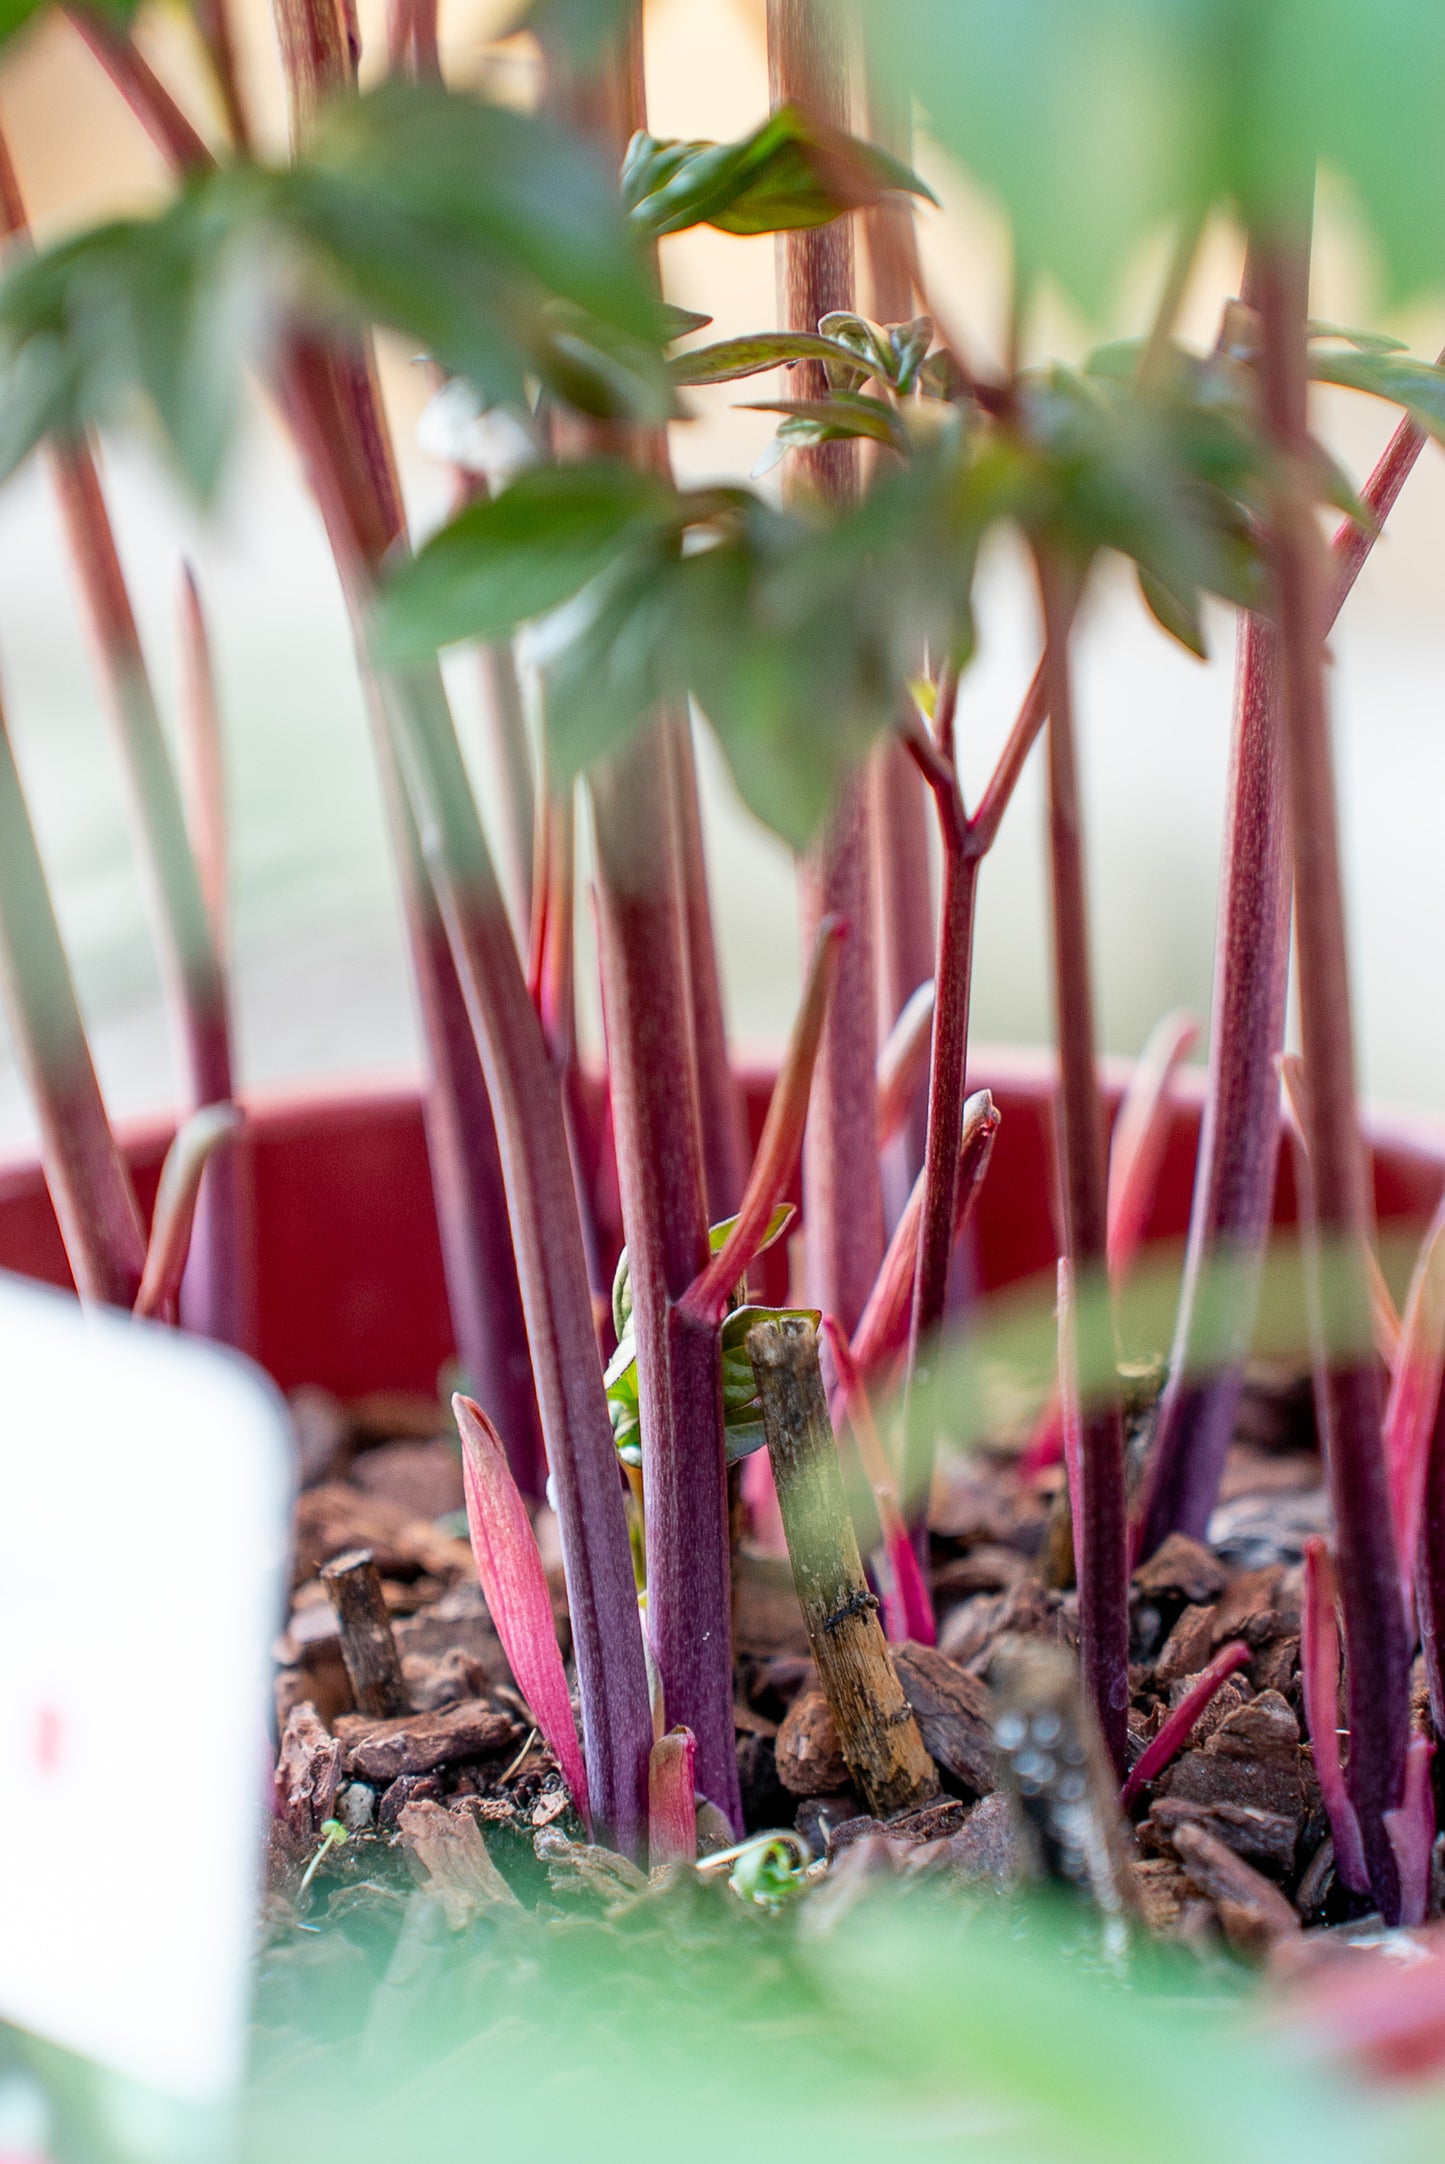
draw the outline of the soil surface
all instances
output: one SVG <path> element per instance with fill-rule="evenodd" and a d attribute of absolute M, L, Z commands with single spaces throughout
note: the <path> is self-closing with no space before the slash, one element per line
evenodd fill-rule
<path fill-rule="evenodd" d="M 1070 1652 L 1078 1635 L 1074 1592 L 1044 1582 L 1057 1547 L 1060 1473 L 1024 1477 L 1016 1456 L 978 1454 L 939 1470 L 929 1520 L 938 1645 L 894 1647 L 899 1676 L 940 1774 L 940 1800 L 886 1825 L 867 1816 L 855 1793 L 811 1658 L 786 1559 L 743 1544 L 736 1559 L 734 1614 L 738 1756 L 747 1829 L 795 1828 L 836 1899 L 863 1878 L 935 1874 L 998 1890 L 1041 1876 L 1070 1880 L 1102 1908 L 1206 1957 L 1285 1958 L 1306 1927 L 1355 1924 L 1368 1908 L 1339 1884 L 1307 1735 L 1299 1671 L 1303 1542 L 1328 1524 L 1307 1379 L 1252 1375 L 1208 1546 L 1175 1535 L 1135 1574 L 1131 1594 L 1131 1765 L 1223 1647 L 1241 1645 L 1241 1664 L 1124 1816 L 1085 1730 Z M 346 1406 L 309 1391 L 293 1402 L 302 1467 L 291 1618 L 276 1647 L 278 1753 L 268 1921 L 273 1946 L 306 1925 L 398 1911 L 417 1884 L 436 1896 L 452 1925 L 507 1903 L 564 1913 L 578 1894 L 602 1905 L 635 1899 L 648 1883 L 632 1865 L 589 1846 L 558 1770 L 515 1687 L 476 1582 L 465 1534 L 459 1459 L 440 1407 L 396 1398 Z M 412 1712 L 384 1717 L 357 1711 L 322 1566 L 359 1549 L 374 1556 Z M 555 1528 L 545 1512 L 539 1530 L 565 1653 L 569 1641 Z M 726 1837 L 702 1814 L 701 1850 Z"/>

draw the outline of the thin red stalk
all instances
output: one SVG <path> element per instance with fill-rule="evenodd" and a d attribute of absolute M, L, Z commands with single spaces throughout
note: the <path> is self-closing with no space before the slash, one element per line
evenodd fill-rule
<path fill-rule="evenodd" d="M 852 1356 L 863 1374 L 871 1377 L 883 1363 L 902 1351 L 906 1344 L 918 1250 L 918 1232 L 924 1204 L 925 1173 L 920 1173 L 899 1221 L 851 1343 Z M 988 1091 L 978 1091 L 965 1103 L 959 1147 L 955 1204 L 954 1236 L 955 1242 L 965 1226 L 987 1170 L 1001 1118 Z"/>
<path fill-rule="evenodd" d="M 1097 1070 L 1081 807 L 1075 748 L 1068 638 L 1073 610 L 1058 568 L 1045 553 L 1040 556 L 1039 579 L 1045 630 L 1044 667 L 1049 717 L 1049 818 L 1055 993 L 1060 1078 L 1058 1121 L 1066 1253 L 1073 1267 L 1075 1296 L 1092 1310 L 1106 1304 L 1107 1219 L 1104 1105 Z M 1121 1403 L 1116 1378 L 1084 1407 L 1079 1518 L 1085 1548 L 1079 1560 L 1080 1652 L 1084 1681 L 1097 1710 L 1105 1742 L 1122 1776 L 1128 1703 L 1127 1519 Z"/>
<path fill-rule="evenodd" d="M 1056 1276 L 1057 1366 L 1056 1411 L 1059 1454 L 1064 1464 L 1070 1517 L 1070 1535 L 1076 1581 L 1083 1581 L 1086 1534 L 1083 1518 L 1083 1415 L 1078 1368 L 1077 1320 L 1071 1263 L 1066 1255 L 1058 1260 Z"/>
<path fill-rule="evenodd" d="M 469 1536 L 482 1593 L 517 1684 L 559 1766 L 584 1823 L 590 1819 L 587 1779 L 555 1626 L 550 1593 L 531 1519 L 511 1474 L 503 1441 L 479 1405 L 458 1393 L 451 1400 L 461 1442 Z"/>
<path fill-rule="evenodd" d="M 542 870 L 537 900 L 532 913 L 532 943 L 528 966 L 529 984 L 553 1061 L 564 1073 L 576 1063 L 575 957 L 575 801 L 571 786 L 549 800 L 544 829 L 544 846 L 538 860 Z"/>
<path fill-rule="evenodd" d="M 958 676 L 950 670 L 940 675 L 935 737 L 918 727 L 904 740 L 933 793 L 944 854 L 943 896 L 938 929 L 923 1194 L 908 1350 L 908 1377 L 910 1381 L 923 1346 L 940 1324 L 946 1307 L 956 1171 L 948 1152 L 966 1086 L 967 1045 L 976 895 L 980 864 L 996 838 L 1000 823 L 1047 713 L 1042 668 L 1035 674 L 975 815 L 968 817 L 952 745 Z M 909 1429 L 909 1494 L 927 1495 L 931 1476 L 932 1438 Z"/>
<path fill-rule="evenodd" d="M 1261 386 L 1265 422 L 1286 469 L 1272 505 L 1271 559 L 1280 666 L 1281 708 L 1293 856 L 1302 1043 L 1311 1090 L 1313 1171 L 1322 1261 L 1321 1289 L 1325 1372 L 1317 1408 L 1334 1508 L 1350 1690 L 1350 1783 L 1373 1889 L 1387 1921 L 1399 1913 L 1399 1872 L 1383 1819 L 1400 1801 L 1408 1736 L 1408 1651 L 1384 1460 L 1380 1371 L 1371 1352 L 1371 1301 L 1363 1254 L 1373 1226 L 1368 1166 L 1356 1108 L 1344 903 L 1324 667 L 1326 569 L 1305 481 L 1311 450 L 1306 411 L 1307 237 L 1270 247 L 1260 268 Z"/>
<path fill-rule="evenodd" d="M 194 0 L 194 14 L 197 26 L 210 58 L 213 75 L 233 144 L 239 151 L 248 152 L 252 149 L 252 133 L 239 80 L 239 70 L 228 0 Z"/>
<path fill-rule="evenodd" d="M 871 763 L 871 824 L 876 902 L 876 948 L 880 1040 L 885 1040 L 932 969 L 934 906 L 929 843 L 929 815 L 924 791 L 903 746 L 891 741 L 880 746 Z M 911 198 L 895 196 L 869 208 L 863 216 L 870 313 L 880 323 L 901 322 L 914 314 L 910 269 L 916 257 Z M 866 83 L 869 139 L 907 159 L 912 151 L 910 116 L 906 101 L 895 98 L 872 70 Z M 926 1141 L 926 1106 L 909 1107 L 901 1164 L 910 1182 L 921 1168 Z"/>
<path fill-rule="evenodd" d="M 1173 1529 L 1202 1539 L 1216 1499 L 1239 1402 L 1273 1204 L 1278 1128 L 1274 1062 L 1283 1044 L 1289 949 L 1290 874 L 1273 630 L 1263 619 L 1249 616 L 1240 630 L 1221 878 L 1207 1085 L 1182 1290 L 1168 1378 L 1157 1421 L 1135 1549 L 1146 1555 Z M 1361 492 L 1373 522 L 1342 524 L 1332 542 L 1329 624 L 1333 624 L 1426 439 L 1408 419 L 1399 424 Z M 1198 1373 L 1197 1348 L 1207 1331 L 1219 1335 L 1210 1282 L 1228 1280 L 1231 1345 L 1206 1376 Z"/>
<path fill-rule="evenodd" d="M 949 1265 L 952 1253 L 958 1159 L 957 1144 L 963 1109 L 978 859 L 953 846 L 946 846 L 936 963 L 935 996 L 924 1168 L 924 1193 L 909 1340 L 910 1373 L 916 1365 L 921 1349 L 941 1325 L 946 1303 Z"/>
<path fill-rule="evenodd" d="M 429 1142 L 444 1250 L 452 1267 L 459 1247 L 520 1276 L 538 1399 L 557 1492 L 593 1810 L 621 1846 L 636 1851 L 643 1835 L 651 1722 L 626 1527 L 596 1344 L 558 1087 L 530 1001 L 437 672 L 419 674 L 390 692 L 391 715 L 377 715 L 384 796 L 389 802 L 433 1073 Z M 358 623 L 365 614 L 372 571 L 401 529 L 386 430 L 367 361 L 293 338 L 281 363 L 283 400 Z M 177 139 L 163 93 L 125 40 L 109 40 L 106 49 L 122 88 L 165 147 Z M 500 1148 L 507 1207 L 481 1195 L 479 1152 Z M 483 1306 L 478 1315 L 498 1331 L 502 1358 L 517 1350 L 505 1316 Z M 392 757 L 392 726 L 405 758 L 416 823 Z M 478 1047 L 486 1070 L 485 1097 L 474 1091 Z M 487 1143 L 486 1100 L 498 1130 Z"/>
<path fill-rule="evenodd" d="M 1199 1024 L 1192 1015 L 1177 1011 L 1164 1017 L 1153 1030 L 1136 1064 L 1116 1118 L 1110 1142 L 1107 1207 L 1107 1252 L 1111 1284 L 1118 1289 L 1139 1251 L 1153 1206 L 1169 1137 L 1177 1069 L 1199 1039 Z"/>
<path fill-rule="evenodd" d="M 1445 1374 L 1445 1206 L 1441 1204 L 1426 1236 L 1412 1279 L 1383 1425 L 1391 1510 L 1401 1568 L 1403 1605 L 1407 1620 L 1415 1617 L 1414 1582 L 1419 1557 L 1429 1454 L 1441 1399 L 1442 1378 Z"/>
<path fill-rule="evenodd" d="M 892 1643 L 914 1642 L 931 1646 L 936 1643 L 936 1623 L 932 1601 L 912 1537 L 900 1507 L 896 1481 L 879 1433 L 866 1387 L 841 1328 L 832 1316 L 822 1317 L 821 1333 L 828 1346 L 837 1378 L 837 1408 L 829 1407 L 835 1421 L 846 1417 L 876 1505 L 888 1573 L 882 1601 L 885 1634 Z"/>
<path fill-rule="evenodd" d="M 462 982 L 433 895 L 414 816 L 397 768 L 390 724 L 363 660 L 375 751 L 397 868 L 428 1064 L 427 1127 L 429 1162 L 458 1352 L 472 1390 L 483 1398 L 508 1438 L 514 1470 L 525 1494 L 540 1496 L 544 1470 L 541 1432 L 493 1114 Z M 369 350 L 332 350 L 312 338 L 292 337 L 281 361 L 281 396 L 313 494 L 321 511 L 363 654 L 365 616 L 374 569 L 403 536 L 406 521 Z M 301 139 L 324 81 L 352 80 L 351 43 L 338 11 L 317 0 L 309 26 L 288 6 L 282 25 L 293 136 Z"/>
<path fill-rule="evenodd" d="M 1314 1535 L 1304 1542 L 1305 1577 L 1301 1637 L 1301 1681 L 1316 1773 L 1331 1828 L 1337 1873 L 1349 1890 L 1363 1894 L 1370 1888 L 1357 1816 L 1346 1786 L 1339 1733 L 1341 1658 L 1336 1611 L 1338 1592 L 1334 1569 L 1324 1540 Z"/>
<path fill-rule="evenodd" d="M 499 641 L 476 648 L 483 725 L 489 737 L 497 777 L 495 815 L 499 844 L 499 868 L 521 951 L 528 951 L 535 880 L 534 853 L 538 843 L 541 794 L 516 654 L 511 642 Z M 488 483 L 481 474 L 459 467 L 454 472 L 457 511 L 489 494 Z M 436 371 L 433 379 L 439 390 L 445 378 Z"/>
<path fill-rule="evenodd" d="M 728 1056 L 727 1033 L 711 903 L 691 719 L 683 711 L 665 723 L 678 836 L 685 945 L 709 1221 L 717 1223 L 737 1211 L 747 1173 L 747 1126 L 742 1093 Z"/>
<path fill-rule="evenodd" d="M 179 171 L 195 171 L 214 163 L 208 145 L 116 20 L 85 6 L 67 6 L 64 11 L 163 156 Z"/>
<path fill-rule="evenodd" d="M 109 1125 L 4 718 L 0 710 L 0 975 L 13 1043 L 39 1127 L 46 1178 L 77 1289 L 86 1299 L 131 1308 L 144 1271 L 145 1246 L 135 1194 Z"/>
<path fill-rule="evenodd" d="M 227 983 L 186 825 L 181 795 L 150 679 L 94 455 L 84 439 L 55 445 L 51 459 L 57 495 L 112 716 L 183 1068 L 186 1109 L 193 1111 L 232 1098 L 234 1082 Z M 185 1320 L 201 1333 L 241 1346 L 250 1341 L 252 1316 L 250 1208 L 246 1160 L 228 1148 L 213 1158 L 192 1243 L 185 1292 Z M 8 236 L 28 246 L 28 220 L 6 144 L 0 138 L 0 212 Z"/>
<path fill-rule="evenodd" d="M 242 1126 L 242 1115 L 234 1104 L 216 1104 L 194 1111 L 178 1130 L 164 1160 L 153 1213 L 142 1279 L 133 1310 L 139 1316 L 172 1319 L 192 1241 L 204 1171 L 217 1150 L 234 1142 Z"/>
<path fill-rule="evenodd" d="M 1437 1408 L 1428 1459 L 1417 1583 L 1417 1600 L 1421 1642 L 1429 1688 L 1432 1718 L 1437 1735 L 1445 1735 L 1445 1398 Z"/>
<path fill-rule="evenodd" d="M 374 747 L 398 876 L 428 1065 L 426 1116 L 429 1158 L 458 1353 L 471 1388 L 507 1435 L 519 1484 L 535 1499 L 541 1492 L 543 1464 L 536 1403 L 493 1113 L 459 972 L 435 900 L 413 812 L 397 769 L 390 725 L 374 682 L 367 676 Z M 329 534 L 355 623 L 364 623 L 370 571 L 400 532 L 401 515 L 369 372 L 364 365 L 298 340 L 288 356 L 284 394 L 290 425 Z"/>
<path fill-rule="evenodd" d="M 193 568 L 184 568 L 180 613 L 180 775 L 184 816 L 214 947 L 224 962 L 229 941 L 229 862 L 224 748 L 210 637 L 203 603 Z"/>
<path fill-rule="evenodd" d="M 1226 1645 L 1200 1674 L 1179 1705 L 1167 1717 L 1130 1772 L 1121 1792 L 1121 1807 L 1127 1812 L 1142 1788 L 1154 1780 L 1174 1758 L 1192 1732 L 1198 1720 L 1224 1683 L 1252 1660 L 1250 1647 L 1237 1639 Z"/>
<path fill-rule="evenodd" d="M 691 1015 L 683 947 L 675 811 L 658 725 L 603 765 L 591 779 L 599 874 L 600 938 L 613 1098 L 638 1358 L 647 1557 L 648 1630 L 669 1723 L 689 1727 L 697 1739 L 699 1787 L 736 1827 L 741 1826 L 732 1704 L 729 1538 L 721 1391 L 721 1348 L 716 1329 L 679 1330 L 676 1309 L 708 1259 L 707 1221 L 699 1122 L 690 1044 Z"/>
<path fill-rule="evenodd" d="M 885 1249 L 875 1085 L 876 1015 L 871 907 L 871 821 L 866 773 L 858 773 L 844 785 L 825 834 L 808 853 L 802 872 L 804 933 L 810 941 L 825 916 L 839 916 L 852 927 L 820 1053 L 817 1092 L 804 1144 L 804 1236 L 809 1297 L 853 1331 Z M 767 20 L 771 91 L 774 104 L 793 103 L 840 128 L 850 124 L 844 30 L 838 12 L 809 0 L 768 0 Z M 824 313 L 854 307 L 853 230 L 846 218 L 818 228 L 778 236 L 779 314 L 784 329 L 813 332 Z M 790 492 L 845 503 L 858 494 L 859 468 L 856 442 L 841 439 L 789 454 L 786 485 Z M 822 368 L 812 361 L 793 371 L 798 397 L 823 395 Z"/>
<path fill-rule="evenodd" d="M 877 1066 L 878 1114 L 880 1142 L 885 1144 L 897 1134 L 915 1110 L 919 1084 L 927 1070 L 931 1051 L 935 990 L 931 976 L 917 985 L 902 1007 L 880 1050 Z"/>
<path fill-rule="evenodd" d="M 819 928 L 808 977 L 740 1208 L 724 1245 L 709 1260 L 688 1289 L 683 1303 L 698 1322 L 715 1324 L 721 1321 L 731 1292 L 750 1267 L 791 1178 L 802 1145 L 819 1048 L 836 983 L 848 928 L 835 919 L 825 919 Z"/>
<path fill-rule="evenodd" d="M 1436 1836 L 1436 1816 L 1431 1770 L 1436 1748 L 1435 1741 L 1421 1734 L 1413 1734 L 1408 1742 L 1400 1805 L 1385 1814 L 1385 1828 L 1394 1854 L 1400 1882 L 1400 1926 L 1409 1930 L 1425 1923 L 1430 1903 L 1433 1848 Z"/>
<path fill-rule="evenodd" d="M 624 1849 L 637 1850 L 644 1827 L 651 1719 L 621 1488 L 593 1329 L 592 1307 L 559 1079 L 552 1066 L 527 989 L 437 671 L 431 668 L 388 683 L 389 704 L 421 841 L 483 1061 L 496 1127 L 544 1435 L 557 1500 L 583 1717 L 584 1744 L 592 1808 L 600 1827 Z"/>
<path fill-rule="evenodd" d="M 649 1865 L 652 1870 L 696 1862 L 697 1836 L 695 1776 L 696 1739 L 686 1727 L 675 1727 L 656 1741 L 651 1754 L 649 1772 Z"/>

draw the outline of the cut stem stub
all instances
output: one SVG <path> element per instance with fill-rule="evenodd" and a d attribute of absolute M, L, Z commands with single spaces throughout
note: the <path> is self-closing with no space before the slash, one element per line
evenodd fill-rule
<path fill-rule="evenodd" d="M 874 1596 L 869 1592 L 847 1503 L 819 1363 L 815 1329 L 805 1317 L 757 1323 L 746 1342 L 761 1400 L 766 1437 L 791 1564 L 819 1679 L 833 1715 L 845 1759 L 870 1813 L 882 1819 L 917 1806 L 938 1792 L 938 1777 L 888 1652 Z"/>

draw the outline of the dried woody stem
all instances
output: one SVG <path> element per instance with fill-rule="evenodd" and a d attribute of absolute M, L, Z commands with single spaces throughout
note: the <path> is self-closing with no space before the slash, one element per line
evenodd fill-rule
<path fill-rule="evenodd" d="M 380 1718 L 395 1718 L 413 1711 L 376 1561 L 370 1550 L 354 1550 L 333 1559 L 320 1572 L 335 1611 L 343 1657 L 358 1712 Z"/>
<path fill-rule="evenodd" d="M 852 928 L 822 1044 L 817 1088 L 804 1149 L 804 1225 L 809 1295 L 852 1334 L 883 1256 L 884 1230 L 876 1112 L 876 1024 L 870 882 L 871 824 L 866 773 L 846 782 L 826 834 L 807 856 L 802 877 L 805 938 L 811 942 L 823 917 L 836 914 Z M 790 102 L 838 127 L 848 127 L 849 107 L 842 16 L 809 0 L 767 0 L 771 93 L 775 104 Z M 854 307 L 853 238 L 850 221 L 841 218 L 825 226 L 778 236 L 780 317 L 784 330 L 814 332 L 823 314 Z M 853 440 L 837 440 L 790 453 L 788 490 L 844 503 L 858 491 L 858 446 Z M 797 397 L 822 396 L 822 367 L 810 361 L 794 369 Z"/>
<path fill-rule="evenodd" d="M 1311 1159 L 1319 1240 L 1322 1361 L 1317 1407 L 1334 1512 L 1349 1675 L 1350 1784 L 1373 1890 L 1387 1921 L 1397 1918 L 1400 1902 L 1399 1870 L 1384 1818 L 1401 1802 L 1409 1721 L 1409 1651 L 1390 1516 L 1383 1443 L 1381 1374 L 1372 1347 L 1371 1296 L 1364 1256 L 1374 1222 L 1367 1157 L 1356 1110 L 1343 892 L 1324 667 L 1328 563 L 1318 537 L 1307 480 L 1311 448 L 1307 417 L 1306 334 L 1309 245 L 1307 218 L 1296 233 L 1272 234 L 1260 252 L 1261 382 L 1265 420 L 1278 455 L 1280 474 L 1271 508 L 1270 556 L 1280 669 L 1280 701 L 1293 855 L 1302 1041 L 1312 1105 Z"/>
<path fill-rule="evenodd" d="M 748 1335 L 747 1348 L 758 1385 L 769 1452 L 792 1568 L 820 1681 L 834 1718 L 843 1754 L 869 1811 L 881 1819 L 915 1807 L 937 1793 L 937 1775 L 892 1663 L 873 1596 L 868 1590 L 845 1494 L 819 1363 L 815 1331 L 805 1317 L 758 1323 Z"/>

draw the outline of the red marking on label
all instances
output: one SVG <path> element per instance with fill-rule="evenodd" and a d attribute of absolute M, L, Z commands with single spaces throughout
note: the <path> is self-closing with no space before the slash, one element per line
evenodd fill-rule
<path fill-rule="evenodd" d="M 38 1770 L 45 1775 L 54 1775 L 60 1771 L 63 1753 L 64 1724 L 59 1709 L 46 1704 L 37 1710 L 35 1728 L 35 1760 Z M 0 2164 L 5 2164 L 5 2158 L 0 2154 Z"/>

